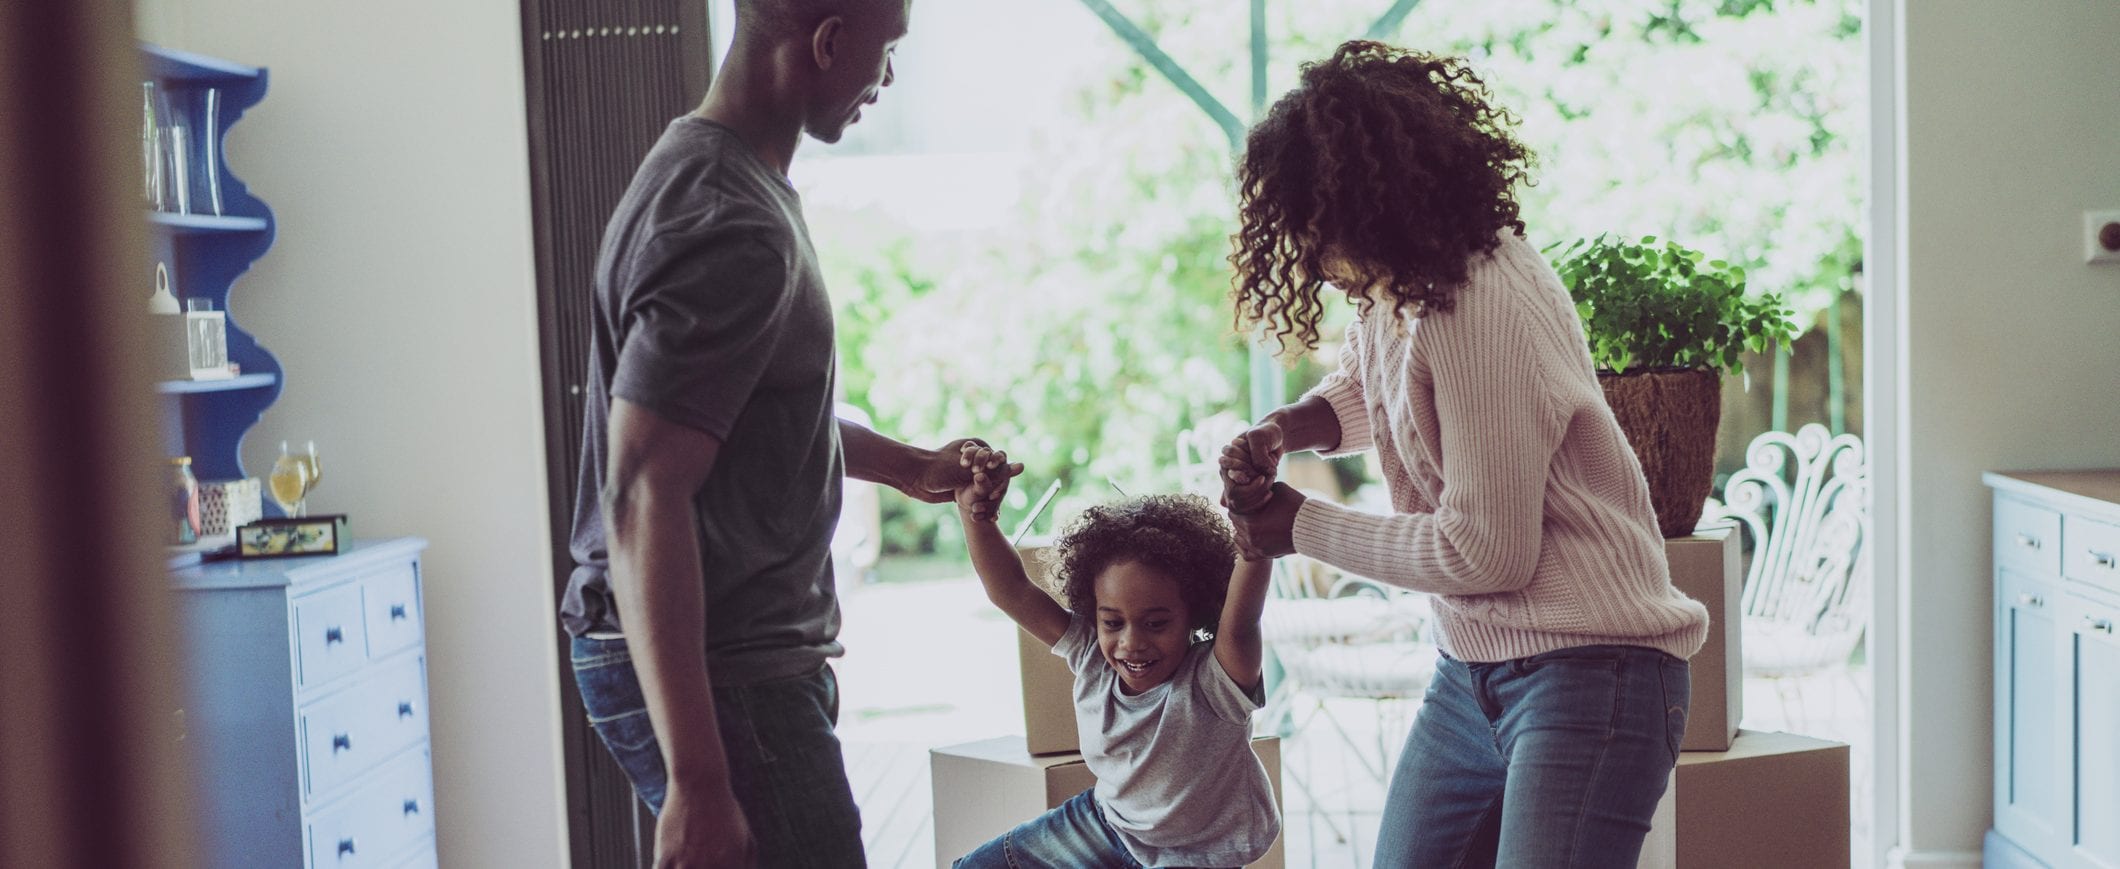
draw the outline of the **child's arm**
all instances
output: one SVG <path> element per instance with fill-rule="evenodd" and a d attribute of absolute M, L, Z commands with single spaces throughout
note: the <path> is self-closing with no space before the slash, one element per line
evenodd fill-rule
<path fill-rule="evenodd" d="M 1260 621 L 1268 591 L 1273 561 L 1269 559 L 1249 560 L 1240 559 L 1233 570 L 1224 606 L 1215 636 L 1215 655 L 1223 670 L 1242 688 L 1250 692 L 1260 685 L 1263 656 Z"/>
<path fill-rule="evenodd" d="M 956 500 L 971 560 L 990 600 L 1010 618 L 1048 647 L 1057 643 L 1069 627 L 1071 614 L 1030 581 L 1014 548 L 998 528 L 996 512 L 1000 498 L 1006 492 L 1008 478 L 1021 470 L 1021 465 L 1008 465 L 1004 452 L 968 445 L 964 450 L 964 460 L 973 470 L 973 483 L 958 491 Z"/>
<path fill-rule="evenodd" d="M 1230 579 L 1223 609 L 1216 631 L 1216 657 L 1225 672 L 1247 692 L 1259 687 L 1263 657 L 1260 621 L 1271 578 L 1272 558 L 1249 560 L 1240 555 Z M 1241 436 L 1225 452 L 1222 464 L 1223 504 L 1233 515 L 1259 510 L 1271 499 L 1274 480 L 1271 469 L 1261 469 L 1247 465 L 1247 456 L 1242 449 L 1246 438 Z"/>

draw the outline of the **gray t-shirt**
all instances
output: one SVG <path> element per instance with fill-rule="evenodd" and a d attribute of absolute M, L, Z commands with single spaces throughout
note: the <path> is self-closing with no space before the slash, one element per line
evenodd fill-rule
<path fill-rule="evenodd" d="M 1261 693 L 1240 688 L 1215 658 L 1213 641 L 1193 643 L 1171 680 L 1134 696 L 1122 693 L 1116 673 L 1098 649 L 1095 622 L 1076 615 L 1052 652 L 1065 659 L 1074 675 L 1075 707 L 1083 760 L 1096 778 L 1095 797 L 1103 816 L 1143 866 L 1231 867 L 1246 865 L 1264 855 L 1279 834 L 1279 818 L 1265 768 L 1250 747 L 1250 714 L 1264 702 Z"/>
<path fill-rule="evenodd" d="M 719 439 L 722 445 L 710 477 L 694 499 L 705 579 L 709 673 L 717 685 L 745 684 L 814 672 L 828 658 L 842 653 L 829 547 L 840 509 L 844 462 L 834 409 L 835 363 L 832 311 L 796 192 L 727 127 L 689 115 L 673 122 L 645 159 L 607 226 L 596 268 L 582 458 L 571 544 L 576 566 L 561 606 L 563 624 L 572 635 L 622 631 L 607 579 L 608 552 L 599 506 L 607 464 L 606 424 L 614 395 Z"/>

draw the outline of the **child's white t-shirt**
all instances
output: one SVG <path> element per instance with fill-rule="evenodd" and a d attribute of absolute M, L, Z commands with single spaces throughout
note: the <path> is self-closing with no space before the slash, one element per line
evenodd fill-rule
<path fill-rule="evenodd" d="M 1145 866 L 1232 867 L 1246 865 L 1266 854 L 1279 833 L 1279 820 L 1266 770 L 1250 747 L 1250 713 L 1263 705 L 1263 692 L 1243 690 L 1227 673 L 1214 655 L 1214 641 L 1193 643 L 1170 680 L 1138 695 L 1124 695 L 1116 673 L 1098 649 L 1094 621 L 1076 615 L 1053 650 L 1074 672 L 1075 709 L 1084 762 L 1097 779 L 1095 795 L 1100 811 L 1135 859 Z"/>

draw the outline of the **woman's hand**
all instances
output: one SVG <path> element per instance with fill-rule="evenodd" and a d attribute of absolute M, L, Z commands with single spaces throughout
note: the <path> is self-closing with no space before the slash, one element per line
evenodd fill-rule
<path fill-rule="evenodd" d="M 1294 488 L 1284 483 L 1274 482 L 1267 497 L 1250 511 L 1239 511 L 1231 507 L 1231 518 L 1237 545 L 1246 559 L 1257 560 L 1294 554 L 1293 527 L 1297 514 L 1307 498 Z"/>
<path fill-rule="evenodd" d="M 1260 508 L 1267 498 L 1278 472 L 1285 446 L 1285 432 L 1277 422 L 1269 419 L 1239 435 L 1223 451 L 1218 462 L 1224 482 L 1224 505 L 1233 512 L 1246 513 Z"/>

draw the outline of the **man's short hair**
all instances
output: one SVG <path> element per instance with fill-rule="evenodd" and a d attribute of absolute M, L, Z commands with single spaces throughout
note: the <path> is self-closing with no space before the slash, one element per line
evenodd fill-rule
<path fill-rule="evenodd" d="M 741 38 L 776 37 L 808 33 L 827 17 L 863 12 L 883 5 L 882 0 L 735 0 L 736 14 L 736 33 Z"/>

